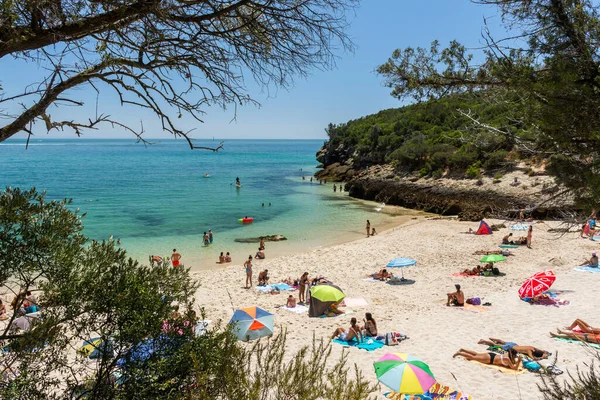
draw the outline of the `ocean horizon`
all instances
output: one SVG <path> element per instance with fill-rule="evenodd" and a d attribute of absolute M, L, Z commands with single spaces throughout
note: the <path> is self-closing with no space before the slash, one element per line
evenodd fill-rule
<path fill-rule="evenodd" d="M 316 154 L 324 140 L 310 139 L 226 139 L 224 151 L 190 150 L 185 140 L 165 139 L 147 146 L 132 139 L 32 139 L 25 150 L 25 139 L 11 140 L 0 144 L 1 165 L 4 172 L 0 177 L 0 185 L 25 188 L 35 187 L 40 191 L 46 191 L 48 199 L 73 198 L 72 207 L 83 213 L 84 234 L 92 240 L 120 239 L 121 245 L 134 258 L 146 263 L 149 255 L 169 256 L 174 247 L 182 254 L 185 265 L 200 268 L 214 267 L 220 252 L 232 252 L 235 264 L 256 253 L 258 244 L 238 243 L 234 239 L 279 234 L 288 237 L 287 241 L 267 243 L 267 257 L 331 245 L 363 236 L 366 220 L 370 219 L 372 225 L 381 229 L 398 223 L 398 216 L 376 212 L 376 204 L 350 198 L 346 193 L 333 192 L 333 183 L 321 185 L 312 177 L 317 170 Z M 214 242 L 208 246 L 202 245 L 202 235 L 210 229 L 214 232 Z M 198 145 L 208 146 L 221 140 L 195 140 Z M 239 219 L 248 216 L 255 220 L 250 224 L 241 224 Z M 239 177 L 242 188 L 236 188 L 235 181 Z"/>

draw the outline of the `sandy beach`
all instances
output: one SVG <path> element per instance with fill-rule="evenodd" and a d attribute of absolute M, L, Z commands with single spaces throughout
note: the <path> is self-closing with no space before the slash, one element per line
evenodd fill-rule
<path fill-rule="evenodd" d="M 532 248 L 511 249 L 513 255 L 497 265 L 506 277 L 459 277 L 452 274 L 477 265 L 481 256 L 472 254 L 478 250 L 498 250 L 498 245 L 509 229 L 502 229 L 492 235 L 478 236 L 461 233 L 478 227 L 477 223 L 420 217 L 395 228 L 380 233 L 376 236 L 325 248 L 270 259 L 254 261 L 254 285 L 260 270 L 268 269 L 273 284 L 288 277 L 297 278 L 306 270 L 310 276 L 323 275 L 343 289 L 348 298 L 364 298 L 369 306 L 352 308 L 352 313 L 334 318 L 309 318 L 307 314 L 297 314 L 276 306 L 284 305 L 289 293 L 298 298 L 298 291 L 273 295 L 244 289 L 245 273 L 240 263 L 216 270 L 194 271 L 193 275 L 202 282 L 197 294 L 197 304 L 205 308 L 208 318 L 227 322 L 233 313 L 232 307 L 259 306 L 275 314 L 276 330 L 288 329 L 288 345 L 291 351 L 310 344 L 314 333 L 317 338 L 328 338 L 336 327 L 348 328 L 351 316 L 362 321 L 365 312 L 372 312 L 380 332 L 397 331 L 410 337 L 395 347 L 384 347 L 371 352 L 334 344 L 331 360 L 336 360 L 342 351 L 348 351 L 350 363 L 356 363 L 370 380 L 377 382 L 371 363 L 387 352 L 405 352 L 420 358 L 429 365 L 438 382 L 463 391 L 477 399 L 540 398 L 537 386 L 542 380 L 534 373 L 504 373 L 487 366 L 451 356 L 460 348 L 486 352 L 486 346 L 477 344 L 479 339 L 492 337 L 545 349 L 558 354 L 557 365 L 560 369 L 574 373 L 576 367 L 592 359 L 585 347 L 578 344 L 555 341 L 548 333 L 566 326 L 578 317 L 594 326 L 600 326 L 597 310 L 599 274 L 573 270 L 598 247 L 599 243 L 579 238 L 579 232 L 562 235 L 547 230 L 560 224 L 556 222 L 538 222 L 534 224 Z M 534 273 L 551 268 L 558 277 L 552 288 L 559 292 L 558 297 L 571 303 L 560 307 L 527 304 L 520 300 L 517 291 L 525 279 Z M 367 274 L 376 272 L 394 257 L 411 257 L 419 262 L 416 266 L 403 269 L 405 277 L 416 281 L 411 285 L 394 285 L 363 280 Z M 453 291 L 456 283 L 461 285 L 467 297 L 477 297 L 493 305 L 478 313 L 445 306 L 446 293 Z M 390 391 L 382 386 L 379 393 Z M 504 222 L 489 220 L 490 224 Z"/>

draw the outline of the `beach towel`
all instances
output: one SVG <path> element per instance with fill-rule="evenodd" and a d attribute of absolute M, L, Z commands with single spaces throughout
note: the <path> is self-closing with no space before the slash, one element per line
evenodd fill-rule
<path fill-rule="evenodd" d="M 286 306 L 280 307 L 288 311 L 294 312 L 295 313 L 300 314 L 308 312 L 308 307 L 307 307 L 303 305 L 296 305 L 296 307 L 288 307 Z"/>
<path fill-rule="evenodd" d="M 522 298 L 522 300 L 529 303 L 529 304 L 536 305 L 553 306 L 557 307 L 571 304 L 569 300 L 562 300 L 557 297 L 565 292 L 561 291 L 546 291 L 539 296 L 535 298 Z"/>
<path fill-rule="evenodd" d="M 580 266 L 573 269 L 576 271 L 585 272 L 597 273 L 600 273 L 600 268 L 596 267 L 591 267 L 588 265 L 584 266 Z"/>
<path fill-rule="evenodd" d="M 384 342 L 371 339 L 368 339 L 360 343 L 353 339 L 353 340 L 349 342 L 338 339 L 334 339 L 333 342 L 345 346 L 355 347 L 369 351 L 372 351 L 380 348 L 384 346 Z"/>
<path fill-rule="evenodd" d="M 346 313 L 342 314 L 336 314 L 332 313 L 328 314 L 324 314 L 320 316 L 317 317 L 320 318 L 333 318 L 347 315 L 353 313 L 353 310 L 348 309 L 343 311 Z"/>
<path fill-rule="evenodd" d="M 502 244 L 498 246 L 501 248 L 518 248 L 521 246 L 517 245 L 506 244 Z"/>
<path fill-rule="evenodd" d="M 492 274 L 492 273 L 485 275 L 470 274 L 462 272 L 455 272 L 457 273 L 453 273 L 452 276 L 472 277 L 497 277 L 506 276 L 506 274 L 501 272 L 497 275 Z"/>
<path fill-rule="evenodd" d="M 421 395 L 410 395 L 393 392 L 384 393 L 384 395 L 387 399 L 398 400 L 472 400 L 472 397 L 466 394 L 454 389 L 436 382 L 428 391 Z"/>
<path fill-rule="evenodd" d="M 375 279 L 371 277 L 369 278 L 364 278 L 363 281 L 369 282 L 371 283 L 382 282 L 381 280 Z"/>
<path fill-rule="evenodd" d="M 347 307 L 364 307 L 368 306 L 368 302 L 363 298 L 345 298 L 340 305 L 340 306 Z"/>
<path fill-rule="evenodd" d="M 476 313 L 489 311 L 490 308 L 488 306 L 476 305 L 469 304 L 465 303 L 465 305 L 461 307 L 457 306 L 446 306 L 445 303 L 442 306 L 445 308 L 451 309 L 455 309 L 470 312 Z"/>
<path fill-rule="evenodd" d="M 594 348 L 600 349 L 600 344 L 596 343 L 591 343 L 580 340 L 567 338 L 556 338 L 555 336 L 554 340 L 563 342 L 572 343 L 576 343 L 582 345 L 587 345 Z"/>
<path fill-rule="evenodd" d="M 487 363 L 481 363 L 477 361 L 473 360 L 469 361 L 492 369 L 493 369 L 497 370 L 505 374 L 509 374 L 514 375 L 522 374 L 526 372 L 526 369 L 521 365 L 518 370 L 514 370 L 502 367 L 495 365 L 485 364 Z"/>
<path fill-rule="evenodd" d="M 262 286 L 256 286 L 255 289 L 264 293 L 269 293 L 269 292 L 278 290 L 281 291 L 291 291 L 295 290 L 294 288 L 284 283 L 276 283 L 278 284 L 274 284 Z"/>

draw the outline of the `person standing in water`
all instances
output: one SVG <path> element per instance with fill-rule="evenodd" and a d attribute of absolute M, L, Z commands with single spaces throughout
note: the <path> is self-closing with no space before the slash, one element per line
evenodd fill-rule
<path fill-rule="evenodd" d="M 240 180 L 239 177 L 236 177 L 236 184 L 240 184 Z"/>
<path fill-rule="evenodd" d="M 334 182 L 333 189 L 334 194 L 337 190 L 336 184 Z"/>
<path fill-rule="evenodd" d="M 203 237 L 203 242 L 205 246 L 209 245 L 210 241 L 209 243 L 209 237 L 207 233 L 205 231 Z"/>
<path fill-rule="evenodd" d="M 173 267 L 177 269 L 180 267 L 180 263 L 181 255 L 176 249 L 173 249 L 173 252 L 171 257 L 172 265 Z"/>
<path fill-rule="evenodd" d="M 369 220 L 367 220 L 366 229 L 367 237 L 369 237 L 371 232 L 371 225 Z"/>
<path fill-rule="evenodd" d="M 209 229 L 208 233 L 209 241 L 212 245 L 213 241 L 213 233 L 211 229 Z"/>

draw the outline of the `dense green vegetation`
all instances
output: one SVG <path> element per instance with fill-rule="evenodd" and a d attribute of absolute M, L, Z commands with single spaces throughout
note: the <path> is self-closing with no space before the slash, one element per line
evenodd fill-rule
<path fill-rule="evenodd" d="M 450 96 L 441 99 L 394 109 L 390 109 L 338 125 L 330 124 L 326 130 L 330 140 L 327 147 L 334 152 L 342 143 L 344 148 L 354 150 L 345 154 L 355 154 L 354 163 L 361 167 L 374 164 L 391 163 L 399 170 L 407 172 L 418 171 L 422 176 L 429 175 L 436 177 L 453 172 L 473 178 L 477 177 L 483 169 L 487 173 L 495 173 L 499 170 L 511 168 L 514 164 L 513 160 L 521 156 L 515 148 L 515 138 L 524 134 L 520 126 L 507 124 L 507 105 L 485 103 L 479 96 Z M 500 128 L 504 133 L 496 133 L 484 128 L 478 128 L 471 118 L 476 118 L 481 123 Z M 518 111 L 511 105 L 513 113 Z"/>

